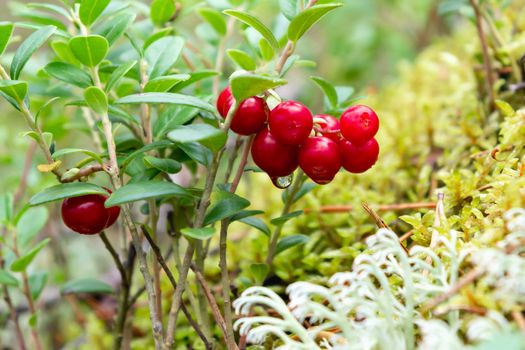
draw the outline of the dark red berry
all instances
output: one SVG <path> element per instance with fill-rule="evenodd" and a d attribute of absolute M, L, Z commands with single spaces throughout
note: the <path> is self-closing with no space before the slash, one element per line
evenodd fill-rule
<path fill-rule="evenodd" d="M 363 145 L 356 146 L 346 139 L 341 139 L 338 144 L 340 150 L 342 165 L 347 171 L 354 173 L 363 173 L 372 167 L 377 161 L 379 153 L 379 145 L 374 137 Z"/>
<path fill-rule="evenodd" d="M 365 143 L 375 136 L 379 128 L 379 120 L 375 112 L 369 107 L 362 105 L 357 105 L 349 108 L 342 114 L 340 121 L 342 136 L 355 145 L 361 145 Z"/>
<path fill-rule="evenodd" d="M 298 166 L 298 149 L 297 147 L 285 145 L 276 140 L 276 138 L 265 128 L 257 134 L 253 142 L 251 150 L 252 157 L 256 165 L 260 167 L 264 171 L 271 177 L 282 177 L 290 175 Z"/>
<path fill-rule="evenodd" d="M 281 103 L 270 112 L 269 123 L 270 130 L 273 136 L 280 142 L 287 145 L 299 145 L 305 142 L 312 130 L 313 126 L 313 116 L 306 106 L 294 101 L 286 101 Z"/>
<path fill-rule="evenodd" d="M 267 121 L 269 112 L 266 102 L 262 98 L 254 96 L 243 101 L 237 110 L 232 120 L 230 128 L 239 135 L 250 135 L 256 133 L 262 129 Z M 230 88 L 228 86 L 219 96 L 217 103 L 217 108 L 220 115 L 225 119 L 234 101 Z"/>
<path fill-rule="evenodd" d="M 320 136 L 316 137 L 311 137 L 301 146 L 299 154 L 299 164 L 302 170 L 315 182 L 322 185 L 331 182 L 341 167 L 341 158 L 339 148 L 336 142 L 326 137 Z"/>
<path fill-rule="evenodd" d="M 63 222 L 72 230 L 81 234 L 91 235 L 99 233 L 106 228 L 110 217 L 110 211 L 104 207 L 104 203 L 107 197 L 97 194 L 87 195 L 78 197 L 68 198 L 63 201 L 61 210 Z"/>
<path fill-rule="evenodd" d="M 318 118 L 323 120 L 325 122 L 319 122 L 320 131 L 322 135 L 336 142 L 338 142 L 341 137 L 340 132 L 340 123 L 338 119 L 332 116 L 328 115 L 315 115 L 313 119 Z"/>

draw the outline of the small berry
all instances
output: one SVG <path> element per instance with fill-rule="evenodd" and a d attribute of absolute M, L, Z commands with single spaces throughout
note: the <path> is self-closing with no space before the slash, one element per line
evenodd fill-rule
<path fill-rule="evenodd" d="M 253 142 L 251 150 L 252 157 L 256 165 L 260 167 L 264 171 L 271 177 L 282 177 L 290 175 L 298 166 L 298 148 L 282 144 L 265 128 L 257 134 Z"/>
<path fill-rule="evenodd" d="M 379 145 L 374 137 L 363 145 L 356 146 L 349 141 L 344 139 L 341 139 L 338 144 L 340 150 L 342 165 L 347 171 L 354 173 L 363 173 L 372 167 L 377 161 L 379 153 Z"/>
<path fill-rule="evenodd" d="M 379 128 L 379 120 L 376 113 L 369 107 L 362 105 L 357 105 L 349 108 L 342 114 L 340 122 L 342 136 L 353 144 L 358 146 L 365 143 L 375 136 Z"/>
<path fill-rule="evenodd" d="M 338 119 L 332 116 L 328 115 L 317 115 L 313 117 L 321 119 L 325 122 L 323 123 L 319 123 L 320 129 L 321 134 L 326 137 L 336 142 L 338 142 L 341 137 L 340 132 L 340 123 Z"/>
<path fill-rule="evenodd" d="M 269 123 L 270 130 L 273 136 L 280 142 L 287 145 L 297 146 L 305 142 L 311 133 L 313 126 L 313 116 L 306 106 L 294 101 L 286 101 L 281 103 L 270 112 Z"/>
<path fill-rule="evenodd" d="M 262 98 L 254 96 L 244 100 L 238 108 L 232 120 L 230 128 L 239 135 L 250 135 L 256 133 L 263 128 L 266 122 L 267 122 L 269 110 L 265 101 Z M 225 119 L 234 101 L 230 88 L 228 86 L 219 96 L 217 103 L 217 108 L 220 115 Z"/>
<path fill-rule="evenodd" d="M 341 167 L 341 158 L 339 149 L 337 143 L 326 137 L 319 136 L 310 138 L 301 146 L 299 154 L 299 164 L 302 170 L 315 182 L 319 184 L 326 184 L 331 182 Z"/>
<path fill-rule="evenodd" d="M 104 207 L 104 203 L 107 197 L 97 194 L 68 198 L 63 201 L 61 209 L 62 218 L 66 226 L 77 233 L 89 235 L 97 234 L 106 228 L 110 217 L 110 211 Z"/>

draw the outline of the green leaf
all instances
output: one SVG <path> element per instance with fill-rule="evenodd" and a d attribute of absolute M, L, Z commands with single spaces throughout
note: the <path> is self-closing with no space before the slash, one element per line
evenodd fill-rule
<path fill-rule="evenodd" d="M 0 285 L 3 285 L 17 287 L 19 283 L 17 279 L 9 272 L 5 270 L 1 269 L 0 270 Z"/>
<path fill-rule="evenodd" d="M 145 58 L 148 64 L 149 69 L 148 72 L 150 79 L 154 79 L 163 75 L 171 69 L 178 59 L 184 46 L 184 39 L 177 36 L 168 36 L 160 39 L 151 44 L 145 51 Z"/>
<path fill-rule="evenodd" d="M 176 85 L 172 90 L 172 92 L 176 92 L 182 90 L 182 89 L 204 79 L 219 75 L 220 73 L 216 71 L 210 70 L 204 70 L 200 71 L 190 72 L 190 78 L 187 80 Z"/>
<path fill-rule="evenodd" d="M 72 53 L 79 62 L 88 67 L 95 67 L 105 58 L 109 48 L 109 43 L 104 37 L 97 35 L 90 35 L 86 36 L 81 36 L 73 37 L 69 42 L 69 47 Z"/>
<path fill-rule="evenodd" d="M 296 16 L 297 12 L 297 6 L 298 0 L 279 0 L 279 4 L 281 9 L 281 11 L 285 17 L 289 20 L 291 20 Z"/>
<path fill-rule="evenodd" d="M 104 26 L 98 31 L 98 34 L 106 38 L 110 46 L 114 44 L 118 38 L 120 38 L 131 24 L 132 24 L 136 17 L 136 15 L 131 13 L 123 13 L 113 18 L 112 18 L 106 22 Z"/>
<path fill-rule="evenodd" d="M 243 51 L 235 49 L 231 49 L 226 51 L 229 58 L 241 68 L 247 70 L 252 71 L 256 69 L 256 63 L 249 54 L 248 54 Z"/>
<path fill-rule="evenodd" d="M 165 23 L 171 20 L 175 14 L 176 11 L 175 2 L 174 0 L 153 0 L 150 7 L 150 17 L 153 23 L 158 26 L 162 26 Z"/>
<path fill-rule="evenodd" d="M 189 125 L 182 125 L 171 131 L 167 135 L 168 139 L 176 143 L 185 143 L 198 142 L 209 148 L 213 151 L 217 151 L 223 147 L 227 139 L 227 134 L 223 131 L 207 124 L 193 124 Z"/>
<path fill-rule="evenodd" d="M 11 193 L 7 192 L 0 195 L 0 224 L 5 224 L 11 221 L 11 220 L 13 216 L 13 196 Z"/>
<path fill-rule="evenodd" d="M 275 218 L 270 221 L 273 225 L 279 226 L 283 225 L 288 221 L 293 218 L 297 217 L 303 214 L 303 212 L 302 210 L 298 210 L 279 217 Z"/>
<path fill-rule="evenodd" d="M 69 47 L 68 41 L 58 40 L 53 40 L 55 41 L 51 41 L 51 47 L 59 59 L 63 61 L 77 65 L 79 64 L 78 60 L 76 59 L 72 53 L 70 48 Z"/>
<path fill-rule="evenodd" d="M 31 207 L 23 213 L 16 224 L 17 236 L 17 240 L 20 247 L 25 248 L 40 232 L 45 226 L 48 220 L 49 216 L 49 210 L 45 207 Z"/>
<path fill-rule="evenodd" d="M 334 86 L 329 82 L 321 77 L 311 76 L 310 79 L 316 83 L 326 96 L 330 104 L 331 108 L 337 108 L 338 104 L 338 97 L 337 92 Z"/>
<path fill-rule="evenodd" d="M 226 21 L 219 11 L 211 8 L 200 8 L 196 10 L 200 16 L 207 22 L 212 26 L 212 27 L 219 35 L 224 36 L 227 30 L 227 26 Z"/>
<path fill-rule="evenodd" d="M 234 215 L 244 208 L 248 207 L 251 204 L 248 200 L 237 195 L 226 191 L 220 191 L 214 205 L 210 207 L 206 214 L 204 221 L 204 225 L 208 225 L 221 220 L 225 219 Z"/>
<path fill-rule="evenodd" d="M 172 197 L 181 197 L 190 199 L 194 198 L 193 194 L 188 190 L 174 183 L 161 181 L 144 181 L 125 185 L 114 192 L 110 196 L 106 201 L 104 206 L 110 207 L 132 202 L 155 198 Z"/>
<path fill-rule="evenodd" d="M 48 238 L 39 243 L 35 247 L 25 254 L 19 258 L 14 261 L 10 267 L 12 271 L 17 272 L 21 272 L 26 270 L 26 269 L 31 263 L 40 251 L 49 243 L 50 239 Z"/>
<path fill-rule="evenodd" d="M 298 245 L 303 244 L 304 244 L 309 241 L 309 237 L 301 234 L 295 234 L 297 235 L 293 235 L 287 236 L 281 239 L 278 243 L 276 248 L 275 255 L 277 255 L 286 250 Z"/>
<path fill-rule="evenodd" d="M 224 13 L 228 15 L 236 18 L 242 22 L 250 26 L 259 32 L 268 42 L 273 49 L 277 52 L 279 51 L 279 44 L 277 40 L 269 28 L 265 26 L 262 22 L 255 17 L 251 15 L 241 11 L 233 10 L 225 10 Z"/>
<path fill-rule="evenodd" d="M 258 218 L 254 217 L 248 217 L 244 218 L 239 220 L 239 221 L 252 227 L 255 228 L 260 231 L 267 236 L 270 237 L 271 233 L 270 229 L 264 222 L 264 221 Z"/>
<path fill-rule="evenodd" d="M 286 80 L 265 76 L 252 74 L 247 72 L 237 71 L 230 76 L 230 84 L 234 98 L 238 101 L 242 101 L 253 96 L 261 94 L 267 90 L 272 89 L 287 83 Z"/>
<path fill-rule="evenodd" d="M 84 25 L 89 26 L 100 16 L 109 4 L 111 0 L 82 0 L 80 5 L 79 14 L 80 19 Z"/>
<path fill-rule="evenodd" d="M 181 230 L 181 232 L 184 236 L 195 239 L 200 240 L 206 240 L 210 238 L 214 235 L 215 231 L 216 230 L 212 227 L 208 227 L 204 228 L 185 228 Z"/>
<path fill-rule="evenodd" d="M 51 4 L 41 3 L 30 3 L 26 5 L 30 8 L 33 8 L 45 10 L 49 11 L 62 16 L 66 19 L 71 20 L 71 16 L 66 9 L 63 8 L 63 7 Z"/>
<path fill-rule="evenodd" d="M 95 279 L 89 278 L 81 279 L 68 282 L 61 287 L 61 294 L 65 295 L 66 294 L 89 293 L 96 293 L 109 294 L 114 293 L 113 287 L 106 283 Z"/>
<path fill-rule="evenodd" d="M 16 52 L 11 64 L 11 69 L 10 71 L 11 79 L 16 80 L 18 79 L 24 67 L 35 51 L 39 49 L 51 36 L 56 30 L 56 27 L 52 26 L 45 26 L 30 35 L 19 47 Z"/>
<path fill-rule="evenodd" d="M 266 61 L 271 61 L 274 56 L 275 52 L 269 44 L 267 40 L 263 38 L 259 41 L 259 47 L 261 54 L 262 58 Z"/>
<path fill-rule="evenodd" d="M 30 275 L 28 281 L 32 299 L 37 300 L 38 299 L 46 284 L 48 276 L 47 272 L 39 272 L 41 273 L 37 273 Z"/>
<path fill-rule="evenodd" d="M 52 156 L 53 160 L 55 160 L 63 157 L 67 155 L 78 153 L 82 153 L 92 158 L 100 164 L 103 164 L 103 161 L 101 157 L 96 153 L 95 152 L 83 149 L 73 148 L 64 148 L 66 149 L 61 149 L 53 153 Z"/>
<path fill-rule="evenodd" d="M 194 118 L 198 113 L 197 109 L 185 106 L 170 106 L 163 111 L 157 119 L 153 128 L 155 137 L 158 138 L 164 137 L 167 132 L 171 130 L 180 125 L 185 124 Z"/>
<path fill-rule="evenodd" d="M 9 43 L 9 41 L 13 32 L 14 26 L 12 23 L 8 22 L 0 22 L 0 54 L 1 56 L 4 52 Z"/>
<path fill-rule="evenodd" d="M 91 77 L 88 73 L 81 69 L 71 64 L 62 62 L 52 62 L 47 65 L 43 70 L 53 77 L 61 81 L 83 88 L 90 87 L 93 83 Z"/>
<path fill-rule="evenodd" d="M 244 210 L 240 211 L 231 217 L 230 219 L 232 222 L 256 215 L 263 214 L 264 214 L 264 211 L 260 210 Z"/>
<path fill-rule="evenodd" d="M 162 141 L 157 141 L 147 145 L 135 151 L 128 155 L 126 159 L 121 164 L 122 168 L 126 168 L 129 163 L 134 160 L 137 156 L 142 155 L 152 150 L 169 148 L 173 146 L 173 145 L 170 141 L 166 140 L 160 140 Z"/>
<path fill-rule="evenodd" d="M 161 171 L 169 174 L 173 174 L 178 173 L 182 169 L 182 165 L 174 159 L 165 158 L 163 159 L 150 156 L 145 156 L 143 160 L 146 166 L 151 168 L 155 168 Z"/>
<path fill-rule="evenodd" d="M 137 61 L 131 61 L 121 65 L 116 69 L 113 72 L 109 78 L 107 82 L 105 87 L 105 91 L 108 92 L 119 83 L 122 78 L 137 64 Z"/>
<path fill-rule="evenodd" d="M 269 266 L 267 264 L 263 263 L 252 263 L 250 266 L 250 271 L 257 285 L 262 285 L 264 281 L 270 270 Z"/>
<path fill-rule="evenodd" d="M 331 11 L 343 5 L 340 3 L 334 3 L 332 4 L 328 4 L 316 5 L 301 12 L 297 15 L 293 19 L 290 23 L 288 30 L 288 37 L 290 41 L 296 42 L 318 21 L 324 16 Z"/>
<path fill-rule="evenodd" d="M 170 90 L 177 84 L 190 78 L 190 74 L 173 74 L 175 75 L 162 76 L 148 81 L 144 88 L 144 92 L 166 92 Z"/>
<path fill-rule="evenodd" d="M 84 97 L 89 107 L 94 111 L 99 114 L 106 114 L 108 111 L 108 100 L 105 92 L 101 89 L 95 86 L 91 86 L 84 91 Z"/>
<path fill-rule="evenodd" d="M 28 85 L 25 81 L 11 80 L 0 80 L 0 91 L 11 98 L 15 101 L 20 105 L 24 100 L 27 94 L 28 89 Z"/>
<path fill-rule="evenodd" d="M 93 184 L 87 183 L 76 182 L 74 183 L 68 183 L 56 185 L 45 189 L 32 197 L 29 201 L 29 205 L 34 206 L 39 205 L 72 197 L 76 197 L 91 194 L 96 194 L 107 195 L 107 191 L 101 187 Z"/>
<path fill-rule="evenodd" d="M 292 204 L 296 202 L 305 195 L 311 191 L 318 186 L 314 183 L 310 182 L 305 182 L 297 192 L 292 200 Z M 290 188 L 289 188 L 282 192 L 282 201 L 284 204 L 287 200 L 287 196 L 290 194 L 289 193 Z"/>
<path fill-rule="evenodd" d="M 176 144 L 180 149 L 193 160 L 205 166 L 207 166 L 211 163 L 213 155 L 211 151 L 207 148 L 198 143 L 184 143 L 182 144 Z"/>
<path fill-rule="evenodd" d="M 514 109 L 510 104 L 505 101 L 499 99 L 495 101 L 496 107 L 502 112 L 504 116 L 509 117 L 514 116 L 516 113 Z"/>
<path fill-rule="evenodd" d="M 187 106 L 193 107 L 207 111 L 215 114 L 215 108 L 214 106 L 195 97 L 191 96 L 173 93 L 142 93 L 140 94 L 128 95 L 114 102 L 116 104 L 140 104 L 144 103 L 149 104 L 169 104 Z"/>

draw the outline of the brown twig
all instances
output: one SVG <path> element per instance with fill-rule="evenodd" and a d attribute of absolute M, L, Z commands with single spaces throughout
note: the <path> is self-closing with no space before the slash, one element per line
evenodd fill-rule
<path fill-rule="evenodd" d="M 391 204 L 374 206 L 376 211 L 397 211 L 413 209 L 433 209 L 437 206 L 435 202 L 422 202 L 418 203 L 407 203 Z M 354 207 L 351 205 L 333 205 L 331 206 L 324 206 L 317 209 L 308 208 L 304 209 L 304 213 L 311 213 L 313 212 L 326 214 L 333 213 L 344 213 L 349 212 L 354 210 Z"/>
<path fill-rule="evenodd" d="M 470 284 L 480 277 L 485 273 L 484 270 L 477 268 L 464 275 L 452 288 L 443 294 L 439 295 L 432 299 L 422 307 L 421 312 L 424 313 L 434 308 L 445 301 L 449 299 L 461 290 L 461 289 Z"/>
<path fill-rule="evenodd" d="M 96 164 L 94 165 L 88 166 L 81 169 L 73 176 L 61 179 L 62 184 L 63 183 L 70 183 L 81 179 L 85 177 L 87 177 L 97 172 L 105 171 L 105 166 L 100 164 Z"/>
<path fill-rule="evenodd" d="M 469 0 L 475 14 L 477 30 L 482 50 L 484 69 L 485 67 L 486 82 L 486 86 L 487 92 L 490 102 L 491 109 L 495 108 L 495 98 L 493 89 L 494 85 L 494 79 L 491 59 L 486 38 L 484 31 L 483 24 L 483 17 L 479 6 L 476 0 Z"/>

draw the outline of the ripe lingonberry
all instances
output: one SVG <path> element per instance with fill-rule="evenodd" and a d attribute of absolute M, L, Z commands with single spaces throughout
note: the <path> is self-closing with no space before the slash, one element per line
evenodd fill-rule
<path fill-rule="evenodd" d="M 338 142 L 341 137 L 340 132 L 340 124 L 339 120 L 332 116 L 328 115 L 318 115 L 314 116 L 314 121 L 316 118 L 324 121 L 319 123 L 320 131 L 322 135 L 336 142 Z"/>
<path fill-rule="evenodd" d="M 372 167 L 377 161 L 379 153 L 379 145 L 374 137 L 363 144 L 357 146 L 345 139 L 341 139 L 338 144 L 339 146 L 341 157 L 341 165 L 348 171 L 354 173 L 363 173 Z"/>
<path fill-rule="evenodd" d="M 326 137 L 318 136 L 316 137 L 311 137 L 301 146 L 299 154 L 299 164 L 302 170 L 315 182 L 319 184 L 326 184 L 331 182 L 341 167 L 341 158 L 339 149 L 337 143 Z"/>
<path fill-rule="evenodd" d="M 305 142 L 309 136 L 313 127 L 313 116 L 306 106 L 294 101 L 285 101 L 276 106 L 270 113 L 269 122 L 270 131 L 275 138 L 280 142 L 287 145 L 299 145 Z"/>
<path fill-rule="evenodd" d="M 362 105 L 357 105 L 349 108 L 342 114 L 340 122 L 342 136 L 353 144 L 357 146 L 364 144 L 376 135 L 379 127 L 379 120 L 376 113 L 369 107 Z"/>
<path fill-rule="evenodd" d="M 266 122 L 267 122 L 269 110 L 266 103 L 262 98 L 254 96 L 243 101 L 238 108 L 232 120 L 230 128 L 239 135 L 250 135 L 256 133 L 263 128 Z M 217 108 L 221 116 L 225 119 L 234 101 L 234 100 L 230 87 L 228 87 L 222 91 L 217 100 Z"/>
<path fill-rule="evenodd" d="M 91 235 L 99 233 L 106 228 L 110 227 L 117 219 L 120 213 L 120 207 L 105 208 L 104 205 L 107 197 L 99 194 L 94 194 L 68 198 L 63 201 L 61 209 L 62 217 L 63 221 L 67 227 L 76 232 L 82 234 Z"/>
<path fill-rule="evenodd" d="M 264 171 L 271 177 L 282 177 L 290 175 L 298 166 L 298 148 L 280 143 L 266 127 L 257 134 L 253 142 L 251 150 L 252 157 L 256 165 L 260 167 Z"/>

